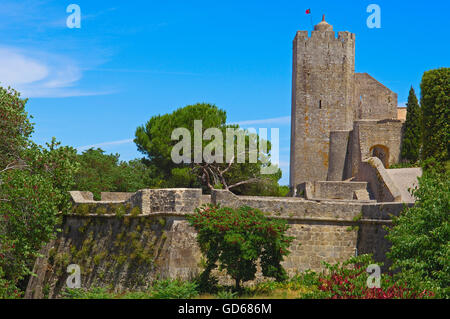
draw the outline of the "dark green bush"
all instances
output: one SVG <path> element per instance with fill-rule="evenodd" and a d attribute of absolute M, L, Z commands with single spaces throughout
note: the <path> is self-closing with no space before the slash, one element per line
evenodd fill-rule
<path fill-rule="evenodd" d="M 272 277 L 279 281 L 287 279 L 286 273 L 280 262 L 290 253 L 288 249 L 293 238 L 285 235 L 289 227 L 286 221 L 278 219 L 269 219 L 259 210 L 244 206 L 237 209 L 209 205 L 198 208 L 195 214 L 188 217 L 188 221 L 198 232 L 197 240 L 201 250 L 206 259 L 205 269 L 200 278 L 201 287 L 207 286 L 211 283 L 210 274 L 212 270 L 218 266 L 220 271 L 224 269 L 235 281 L 235 289 L 240 290 L 241 282 L 255 279 L 257 261 L 260 261 L 263 276 Z"/>
<path fill-rule="evenodd" d="M 80 288 L 81 289 L 72 289 L 68 288 L 62 293 L 62 297 L 66 299 L 189 299 L 198 295 L 197 284 L 192 282 L 177 280 L 168 279 L 164 280 L 156 280 L 148 290 L 144 291 L 140 291 L 116 293 L 109 292 L 107 288 L 94 287 L 88 290 Z"/>
<path fill-rule="evenodd" d="M 400 270 L 399 276 L 417 289 L 427 289 L 435 291 L 438 296 L 450 297 L 450 214 L 450 182 L 449 173 L 434 169 L 430 166 L 424 173 L 423 177 L 419 178 L 419 188 L 412 191 L 416 199 L 414 206 L 405 210 L 399 217 L 394 219 L 394 226 L 390 231 L 387 237 L 393 244 L 388 256 L 393 262 L 393 269 Z"/>

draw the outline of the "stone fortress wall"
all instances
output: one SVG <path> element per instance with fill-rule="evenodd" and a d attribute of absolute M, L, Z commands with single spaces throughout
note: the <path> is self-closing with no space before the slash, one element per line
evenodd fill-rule
<path fill-rule="evenodd" d="M 339 32 L 337 39 L 334 31 L 329 28 L 325 30 L 316 30 L 311 32 L 311 37 L 308 37 L 308 31 L 298 31 L 294 40 L 293 77 L 291 131 L 291 186 L 307 181 L 316 180 L 325 180 L 330 161 L 329 154 L 329 135 L 331 131 L 344 130 L 348 131 L 352 129 L 353 120 L 355 35 L 349 32 Z"/>
<path fill-rule="evenodd" d="M 405 207 L 413 205 L 414 199 L 407 190 L 417 185 L 417 177 L 421 175 L 421 169 L 389 169 L 389 165 L 399 162 L 403 122 L 397 119 L 397 95 L 366 73 L 355 73 L 355 34 L 348 32 L 338 32 L 337 38 L 332 26 L 323 20 L 308 37 L 308 31 L 298 31 L 294 40 L 293 57 L 290 182 L 292 197 L 237 196 L 228 191 L 214 190 L 211 195 L 203 195 L 200 189 L 146 189 L 133 193 L 102 193 L 100 201 L 94 201 L 91 192 L 71 192 L 73 203 L 72 213 L 64 217 L 61 233 L 42 250 L 43 257 L 37 258 L 33 272 L 38 275 L 30 279 L 26 293 L 26 298 L 58 297 L 64 289 L 67 277 L 66 268 L 69 264 L 78 264 L 81 268 L 82 287 L 87 288 L 100 286 L 109 287 L 113 282 L 116 290 L 146 288 L 155 278 L 175 278 L 190 279 L 200 273 L 202 257 L 196 242 L 196 233 L 185 218 L 203 204 L 211 203 L 229 207 L 250 206 L 266 212 L 270 218 L 285 218 L 290 225 L 289 234 L 295 238 L 290 248 L 291 253 L 282 263 L 290 275 L 310 269 L 316 271 L 322 270 L 322 261 L 332 263 L 345 260 L 356 254 L 372 253 L 376 262 L 384 262 L 383 271 L 390 265 L 385 255 L 389 248 L 385 227 L 392 224 L 391 216 L 398 216 Z M 223 280 L 228 280 L 224 274 L 220 274 Z"/>
<path fill-rule="evenodd" d="M 293 62 L 291 140 L 290 185 L 293 190 L 301 183 L 315 181 L 341 181 L 357 176 L 360 163 L 370 157 L 379 157 L 386 168 L 400 160 L 401 139 L 404 121 L 398 119 L 397 95 L 367 73 L 355 73 L 355 34 L 346 31 L 337 32 L 337 38 L 332 26 L 323 19 L 309 35 L 308 31 L 298 31 L 293 42 Z"/>
<path fill-rule="evenodd" d="M 288 234 L 295 237 L 290 248 L 291 254 L 284 260 L 283 265 L 291 276 L 308 269 L 322 271 L 322 260 L 331 263 L 345 260 L 355 254 L 372 253 L 378 262 L 385 262 L 384 270 L 389 263 L 384 256 L 390 244 L 384 237 L 386 233 L 384 226 L 391 224 L 391 215 L 397 216 L 404 208 L 405 203 L 384 201 L 369 195 L 377 193 L 370 190 L 370 182 L 330 182 L 325 181 L 299 185 L 298 197 L 281 197 L 238 196 L 228 191 L 216 190 L 210 195 L 203 195 L 200 189 L 147 189 L 132 193 L 102 193 L 102 201 L 94 201 L 91 192 L 71 192 L 73 203 L 73 213 L 64 217 L 61 233 L 42 250 L 43 256 L 36 261 L 33 271 L 39 276 L 31 278 L 26 294 L 27 298 L 59 297 L 66 286 L 68 264 L 78 264 L 81 268 L 82 287 L 109 287 L 113 282 L 115 290 L 132 289 L 145 289 L 155 278 L 174 278 L 191 279 L 201 271 L 201 255 L 196 242 L 196 231 L 186 222 L 186 217 L 202 204 L 211 203 L 229 207 L 250 206 L 268 213 L 270 218 L 282 218 L 287 220 L 290 226 Z M 382 165 L 369 168 L 374 170 L 383 169 Z M 229 280 L 225 274 L 221 274 L 223 280 Z M 387 182 L 385 187 L 391 191 Z"/>

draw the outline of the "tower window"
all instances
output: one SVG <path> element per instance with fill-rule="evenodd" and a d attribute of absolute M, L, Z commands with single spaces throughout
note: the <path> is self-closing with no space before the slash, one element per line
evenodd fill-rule
<path fill-rule="evenodd" d="M 319 109 L 323 108 L 322 107 L 322 102 L 323 101 L 319 100 Z"/>

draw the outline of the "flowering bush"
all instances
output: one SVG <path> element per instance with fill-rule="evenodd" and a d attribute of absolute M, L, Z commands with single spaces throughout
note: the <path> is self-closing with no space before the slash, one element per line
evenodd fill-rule
<path fill-rule="evenodd" d="M 18 288 L 13 283 L 8 280 L 4 279 L 4 273 L 1 267 L 0 268 L 0 299 L 11 299 L 20 298 L 22 294 Z"/>
<path fill-rule="evenodd" d="M 326 270 L 320 274 L 316 275 L 316 280 L 312 283 L 317 286 L 317 290 L 305 296 L 311 298 L 336 299 L 411 299 L 432 297 L 435 295 L 430 291 L 417 291 L 409 286 L 404 282 L 395 282 L 392 276 L 385 274 L 381 274 L 379 288 L 369 288 L 367 282 L 370 274 L 366 270 L 369 265 L 374 263 L 369 255 L 362 255 L 357 257 L 353 257 L 343 263 L 339 263 L 332 265 L 325 263 Z"/>
<path fill-rule="evenodd" d="M 219 270 L 225 269 L 230 276 L 235 280 L 237 290 L 240 290 L 241 282 L 255 279 L 257 261 L 260 260 L 263 276 L 272 277 L 279 281 L 285 280 L 287 276 L 285 270 L 280 264 L 284 256 L 289 254 L 288 248 L 293 238 L 284 235 L 289 226 L 286 221 L 278 219 L 269 219 L 259 210 L 244 206 L 237 209 L 208 205 L 198 208 L 195 214 L 188 217 L 188 221 L 198 232 L 197 240 L 202 252 L 207 259 L 205 269 L 201 276 L 201 280 L 205 285 L 210 279 L 210 272 L 219 265 Z"/>

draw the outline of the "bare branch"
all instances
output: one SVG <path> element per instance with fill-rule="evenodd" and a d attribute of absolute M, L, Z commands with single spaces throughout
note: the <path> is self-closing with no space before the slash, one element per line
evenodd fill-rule
<path fill-rule="evenodd" d="M 220 173 L 225 174 L 231 167 L 234 162 L 235 157 L 240 155 L 242 154 L 246 154 L 247 151 L 243 151 L 245 152 L 241 152 L 235 155 L 233 155 L 233 156 L 228 164 L 227 168 L 226 168 Z"/>
<path fill-rule="evenodd" d="M 229 189 L 245 184 L 247 184 L 255 182 L 261 180 L 260 178 L 252 178 L 250 179 L 236 183 L 228 187 L 228 189 Z"/>
<path fill-rule="evenodd" d="M 28 167 L 29 166 L 25 164 L 21 164 L 11 163 L 7 165 L 5 169 L 0 170 L 0 173 L 6 172 L 6 171 L 14 169 L 19 169 Z"/>
<path fill-rule="evenodd" d="M 231 160 L 228 164 L 227 168 L 222 171 L 219 170 L 219 171 L 221 174 L 225 174 L 231 167 L 234 161 L 235 156 L 233 155 L 232 159 Z"/>
<path fill-rule="evenodd" d="M 214 188 L 211 184 L 210 181 L 210 177 L 208 172 L 205 166 L 201 166 L 202 171 L 206 178 L 205 179 L 206 182 L 208 187 L 212 190 Z"/>

